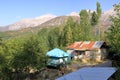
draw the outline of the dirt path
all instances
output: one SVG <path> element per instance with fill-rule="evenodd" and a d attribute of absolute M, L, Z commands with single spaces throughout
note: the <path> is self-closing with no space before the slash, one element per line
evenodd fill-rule
<path fill-rule="evenodd" d="M 112 61 L 108 60 L 106 61 L 105 61 L 102 63 L 96 64 L 84 63 L 72 63 L 71 65 L 67 65 L 69 66 L 70 69 L 71 67 L 72 71 L 74 71 L 84 67 L 112 67 Z"/>

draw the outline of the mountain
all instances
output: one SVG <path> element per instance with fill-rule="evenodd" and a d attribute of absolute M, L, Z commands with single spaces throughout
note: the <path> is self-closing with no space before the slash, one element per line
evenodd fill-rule
<path fill-rule="evenodd" d="M 79 13 L 75 12 L 72 12 L 66 16 L 78 16 L 79 18 Z"/>
<path fill-rule="evenodd" d="M 3 32 L 8 30 L 8 29 L 7 25 L 6 27 L 0 26 L 0 32 Z"/>
<path fill-rule="evenodd" d="M 19 30 L 24 28 L 33 27 L 37 26 L 47 21 L 56 17 L 57 16 L 50 14 L 46 14 L 48 15 L 39 16 L 41 17 L 32 18 L 24 19 L 17 22 L 13 24 L 6 26 L 6 28 L 1 28 L 0 30 L 3 31 L 15 30 Z"/>
<path fill-rule="evenodd" d="M 60 25 L 64 25 L 67 20 L 69 17 L 69 16 L 58 16 L 60 17 L 56 17 L 45 22 L 38 26 L 26 28 L 23 28 L 18 30 L 14 30 L 10 31 L 11 30 L 7 31 L 3 32 L 5 33 L 1 32 L 0 33 L 0 37 L 2 37 L 6 39 L 8 39 L 12 37 L 18 37 L 24 35 L 28 35 L 29 34 L 38 32 L 41 28 L 46 27 L 50 27 L 48 28 L 53 27 L 55 27 Z M 78 23 L 80 18 L 77 16 L 71 16 L 75 22 L 76 20 Z"/>
<path fill-rule="evenodd" d="M 70 15 L 72 17 L 74 21 L 80 22 L 79 13 L 75 12 L 71 12 L 73 13 L 68 14 L 65 16 L 57 16 L 50 14 L 44 15 L 39 17 L 33 18 L 24 19 L 17 22 L 13 24 L 9 25 L 5 27 L 0 27 L 0 31 L 8 31 L 21 30 L 26 29 L 27 31 L 27 28 L 31 28 L 32 29 L 37 28 L 37 29 L 41 27 L 47 27 L 56 26 L 64 24 L 67 20 Z M 104 12 L 105 13 L 102 13 L 100 20 L 100 21 L 97 26 L 102 28 L 103 27 L 107 29 L 108 29 L 108 28 L 111 24 L 111 22 L 109 16 L 111 16 L 115 15 L 114 9 L 113 8 L 109 10 Z"/>
<path fill-rule="evenodd" d="M 48 21 L 47 21 L 44 23 L 38 26 L 45 27 L 58 26 L 61 25 L 65 24 L 65 23 L 69 17 L 70 16 L 61 16 L 54 18 Z M 71 16 L 75 22 L 79 22 L 80 21 L 80 17 L 78 16 Z"/>
<path fill-rule="evenodd" d="M 112 16 L 116 15 L 116 14 L 113 8 L 109 10 L 104 12 L 101 16 L 100 21 L 108 22 L 109 24 L 110 20 L 110 16 Z"/>
<path fill-rule="evenodd" d="M 100 21 L 97 26 L 101 27 L 99 28 L 104 28 L 104 30 L 107 30 L 110 26 L 112 23 L 110 19 L 110 16 L 115 16 L 116 14 L 113 8 L 112 9 L 105 11 L 101 16 Z"/>
<path fill-rule="evenodd" d="M 66 22 L 69 17 L 72 17 L 75 22 L 79 22 L 80 20 L 80 18 L 79 13 L 75 12 L 71 12 L 70 14 L 63 16 L 59 16 L 47 21 L 44 23 L 38 26 L 45 27 L 57 26 L 62 25 Z"/>
<path fill-rule="evenodd" d="M 38 26 L 50 27 L 51 26 L 56 26 L 64 24 L 67 20 L 69 15 L 70 16 L 72 17 L 74 21 L 80 22 L 80 18 L 79 13 L 75 12 L 73 12 L 65 16 L 59 16 L 48 21 L 47 21 L 44 23 Z M 113 8 L 111 9 L 106 11 L 102 13 L 102 14 L 99 21 L 98 25 L 96 25 L 98 29 L 98 27 L 105 29 L 103 30 L 107 30 L 110 26 L 112 23 L 110 20 L 110 16 L 115 16 L 116 14 Z M 92 10 L 91 13 L 93 12 Z"/>
<path fill-rule="evenodd" d="M 74 21 L 79 23 L 80 22 L 80 18 L 79 13 L 73 12 L 69 14 L 64 16 L 57 16 L 59 17 L 52 15 L 46 15 L 31 19 L 24 19 L 19 21 L 14 24 L 4 27 L 0 27 L 0 37 L 3 37 L 7 39 L 8 38 L 12 37 L 16 37 L 29 34 L 38 32 L 41 28 L 45 27 L 49 28 L 51 27 L 55 27 L 60 25 L 64 25 L 70 15 L 72 17 Z M 98 33 L 99 31 L 103 32 L 107 30 L 108 30 L 108 29 L 112 23 L 110 20 L 109 16 L 113 16 L 116 15 L 116 14 L 113 9 L 109 9 L 111 10 L 106 11 L 103 13 L 102 14 L 98 24 L 94 27 L 93 32 L 96 34 L 100 34 Z"/>

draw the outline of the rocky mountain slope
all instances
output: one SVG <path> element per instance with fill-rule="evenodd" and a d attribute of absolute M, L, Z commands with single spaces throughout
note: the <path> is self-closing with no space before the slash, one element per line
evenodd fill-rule
<path fill-rule="evenodd" d="M 0 31 L 9 31 L 13 30 L 11 31 L 16 30 L 20 30 L 28 28 L 33 27 L 32 29 L 38 27 L 36 28 L 41 27 L 45 27 L 56 26 L 64 24 L 67 20 L 68 18 L 68 16 L 72 16 L 72 17 L 74 20 L 75 21 L 79 22 L 80 18 L 79 17 L 79 13 L 73 12 L 65 16 L 58 16 L 58 17 L 54 15 L 48 14 L 49 15 L 45 15 L 35 18 L 24 19 L 17 22 L 13 24 L 9 25 L 5 27 L 0 27 Z M 111 24 L 109 16 L 115 15 L 115 13 L 113 9 L 109 9 L 111 10 L 106 11 L 103 13 L 102 13 L 99 24 L 96 26 L 98 26 L 102 28 L 103 28 L 103 27 L 107 29 L 110 25 Z"/>
<path fill-rule="evenodd" d="M 38 26 L 45 27 L 58 26 L 61 25 L 65 24 L 65 23 L 69 17 L 70 16 L 61 16 L 54 18 L 48 21 L 47 21 L 44 23 Z M 77 16 L 73 15 L 75 16 L 71 16 L 75 22 L 79 22 L 80 20 L 80 18 L 81 17 Z"/>
<path fill-rule="evenodd" d="M 47 14 L 48 15 L 39 16 L 41 17 L 32 18 L 24 19 L 17 22 L 13 24 L 9 25 L 5 27 L 0 27 L 0 31 L 4 31 L 15 30 L 19 30 L 24 28 L 33 27 L 37 26 L 47 21 L 56 17 L 55 15 Z"/>
<path fill-rule="evenodd" d="M 116 14 L 113 8 L 109 10 L 104 12 L 105 13 L 102 13 L 99 23 L 95 26 L 98 26 L 96 28 L 102 29 L 100 30 L 103 31 L 109 30 L 108 29 L 112 23 L 110 20 L 110 16 L 115 16 Z M 96 29 L 96 31 L 97 31 L 97 30 Z"/>
<path fill-rule="evenodd" d="M 0 26 L 0 32 L 3 32 L 8 30 L 8 27 L 6 27 Z"/>

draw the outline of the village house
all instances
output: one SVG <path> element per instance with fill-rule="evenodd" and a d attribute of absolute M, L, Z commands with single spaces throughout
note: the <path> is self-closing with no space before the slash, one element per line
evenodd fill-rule
<path fill-rule="evenodd" d="M 75 42 L 67 47 L 67 53 L 69 53 L 72 57 L 73 59 L 78 60 L 78 59 L 83 60 L 93 60 L 100 61 L 106 59 L 107 55 L 108 55 L 107 50 L 107 46 L 105 42 L 103 41 L 81 41 L 79 42 Z"/>

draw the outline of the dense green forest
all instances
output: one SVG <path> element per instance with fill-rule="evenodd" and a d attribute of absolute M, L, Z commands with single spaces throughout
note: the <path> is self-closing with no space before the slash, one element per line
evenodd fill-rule
<path fill-rule="evenodd" d="M 46 52 L 54 48 L 59 48 L 63 50 L 66 50 L 66 46 L 76 41 L 95 41 L 102 40 L 107 42 L 110 47 L 110 59 L 115 60 L 115 63 L 114 63 L 119 69 L 120 64 L 118 64 L 116 63 L 120 57 L 120 14 L 120 4 L 118 4 L 114 5 L 114 9 L 116 12 L 117 13 L 115 17 L 113 16 L 111 16 L 112 25 L 111 25 L 110 29 L 102 34 L 94 34 L 93 29 L 99 22 L 99 19 L 101 15 L 102 10 L 99 2 L 98 4 L 98 1 L 96 5 L 97 7 L 95 12 L 91 13 L 86 10 L 81 10 L 79 14 L 80 16 L 80 22 L 78 23 L 74 21 L 70 16 L 67 21 L 64 25 L 52 27 L 53 28 L 43 28 L 39 31 L 35 33 L 30 33 L 26 35 L 7 39 L 6 40 L 1 37 L 0 40 L 0 80 L 17 80 L 18 78 L 21 80 L 22 80 L 28 76 L 29 76 L 30 69 L 33 69 L 38 72 L 47 65 L 45 65 L 47 59 L 46 54 Z M 115 76 L 116 80 L 117 80 L 118 76 L 118 74 Z M 115 58 L 117 55 L 117 59 Z M 120 75 L 120 72 L 118 72 L 119 73 Z"/>

